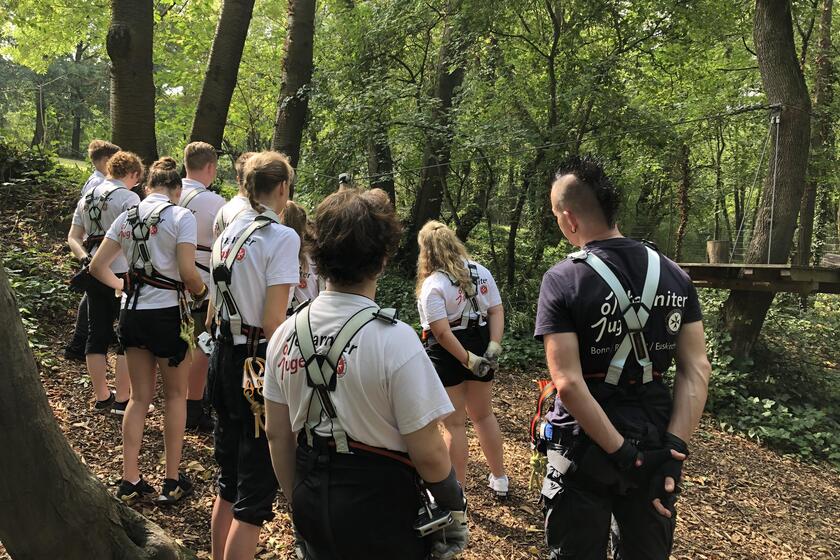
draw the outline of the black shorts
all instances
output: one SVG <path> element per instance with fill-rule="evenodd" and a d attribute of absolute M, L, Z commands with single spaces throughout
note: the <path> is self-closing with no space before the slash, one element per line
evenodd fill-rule
<path fill-rule="evenodd" d="M 115 296 L 115 291 L 99 281 L 91 277 L 86 287 L 88 327 L 85 348 L 85 354 L 107 354 L 110 346 L 116 341 L 114 323 L 118 318 L 120 306 L 120 299 Z"/>
<path fill-rule="evenodd" d="M 412 528 L 421 506 L 415 471 L 393 459 L 365 454 L 341 454 L 332 449 L 318 451 L 300 444 L 297 449 L 295 482 L 292 500 L 293 519 L 296 527 L 306 543 L 309 557 L 315 560 L 371 558 L 375 559 L 398 558 L 402 560 L 420 560 L 428 557 L 427 545 Z"/>
<path fill-rule="evenodd" d="M 121 345 L 125 348 L 138 348 L 150 351 L 156 358 L 167 359 L 170 367 L 176 367 L 185 359 L 189 344 L 180 337 L 181 325 L 181 319 L 179 307 L 171 307 L 157 309 L 123 309 L 120 313 L 120 319 L 118 333 Z"/>
<path fill-rule="evenodd" d="M 233 515 L 235 519 L 253 525 L 260 526 L 274 517 L 273 506 L 278 487 L 271 461 L 267 439 L 264 431 L 255 427 L 255 419 L 248 401 L 243 394 L 242 385 L 243 365 L 248 356 L 245 344 L 237 346 L 217 340 L 210 362 L 208 389 L 211 402 L 217 413 L 217 420 L 214 432 L 214 456 L 220 468 L 218 478 L 218 494 L 224 500 L 233 504 Z M 266 344 L 261 344 L 258 350 L 258 356 L 265 358 Z"/>
<path fill-rule="evenodd" d="M 439 344 L 435 343 L 427 347 L 426 351 L 444 387 L 456 386 L 465 381 L 471 381 L 488 382 L 493 380 L 496 374 L 492 370 L 482 378 L 475 375 Z M 489 326 L 483 326 L 453 331 L 453 333 L 465 349 L 479 356 L 483 356 L 489 342 Z"/>

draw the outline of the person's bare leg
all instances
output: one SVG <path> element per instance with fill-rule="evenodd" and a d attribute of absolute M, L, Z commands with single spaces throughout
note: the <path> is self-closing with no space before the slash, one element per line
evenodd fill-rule
<path fill-rule="evenodd" d="M 136 348 L 127 348 L 126 357 L 132 389 L 123 420 L 122 428 L 123 442 L 123 479 L 133 483 L 140 478 L 138 459 L 141 446 L 146 415 L 155 392 L 156 382 L 156 365 L 154 357 L 150 352 Z"/>
<path fill-rule="evenodd" d="M 208 373 L 209 361 L 208 356 L 196 348 L 192 353 L 192 359 L 189 371 L 189 386 L 187 399 L 191 400 L 203 400 Z"/>
<path fill-rule="evenodd" d="M 445 388 L 456 411 L 444 419 L 443 424 L 445 429 L 444 439 L 449 451 L 450 459 L 455 470 L 457 478 L 465 488 L 465 481 L 468 457 L 468 443 L 466 433 L 465 390 L 465 383 Z"/>
<path fill-rule="evenodd" d="M 166 478 L 177 480 L 182 453 L 186 416 L 186 399 L 188 383 L 188 372 L 189 362 L 185 360 L 177 367 L 170 367 L 166 358 L 158 361 L 162 373 L 165 403 L 164 416 L 164 436 L 166 471 Z"/>
<path fill-rule="evenodd" d="M 233 519 L 232 503 L 222 499 L 220 496 L 217 496 L 213 507 L 211 521 L 211 550 L 212 560 L 224 560 L 227 541 Z"/>
<path fill-rule="evenodd" d="M 503 439 L 498 423 L 492 408 L 492 400 L 493 382 L 466 381 L 465 402 L 467 414 L 472 422 L 483 453 L 493 476 L 499 478 L 505 475 L 503 456 Z"/>
<path fill-rule="evenodd" d="M 116 401 L 121 402 L 125 402 L 130 398 L 131 392 L 131 388 L 130 379 L 128 371 L 127 361 L 124 355 L 117 355 L 116 359 L 115 374 L 115 383 Z"/>
<path fill-rule="evenodd" d="M 101 401 L 107 400 L 111 395 L 107 380 L 107 356 L 104 354 L 86 354 L 86 362 L 87 368 L 95 394 L 96 400 Z"/>
<path fill-rule="evenodd" d="M 261 527 L 253 525 L 234 519 L 227 537 L 224 560 L 253 560 L 255 556 L 259 540 Z"/>

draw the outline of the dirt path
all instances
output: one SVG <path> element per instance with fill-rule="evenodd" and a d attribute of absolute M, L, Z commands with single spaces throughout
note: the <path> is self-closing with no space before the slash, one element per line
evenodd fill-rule
<path fill-rule="evenodd" d="M 707 420 L 693 443 L 693 454 L 687 468 L 686 489 L 681 500 L 674 559 L 827 559 L 840 557 L 840 527 L 836 526 L 840 509 L 840 475 L 835 471 L 790 461 L 739 437 L 721 432 Z M 528 489 L 530 453 L 525 430 L 535 397 L 531 375 L 505 373 L 497 388 L 496 408 L 506 440 L 506 460 L 511 474 L 513 497 L 503 505 L 496 505 L 484 487 L 486 472 L 475 437 L 471 433 L 471 456 L 469 488 L 472 547 L 464 557 L 469 560 L 543 558 L 540 509 Z M 90 390 L 82 373 L 85 367 L 56 358 L 57 365 L 41 374 L 56 416 L 69 441 L 98 478 L 113 490 L 119 478 L 121 455 L 119 423 L 115 418 L 90 413 Z M 212 437 L 205 435 L 187 434 L 184 465 L 197 484 L 197 494 L 186 503 L 170 510 L 143 506 L 139 509 L 205 558 L 209 557 L 209 517 L 213 499 L 215 466 L 212 456 Z M 146 478 L 158 486 L 163 479 L 162 415 L 159 410 L 149 416 L 141 465 Z M 278 517 L 265 530 L 260 559 L 290 559 L 289 520 L 281 500 L 277 506 Z M 0 558 L 8 558 L 1 548 Z M 58 339 L 52 347 L 61 348 Z"/>

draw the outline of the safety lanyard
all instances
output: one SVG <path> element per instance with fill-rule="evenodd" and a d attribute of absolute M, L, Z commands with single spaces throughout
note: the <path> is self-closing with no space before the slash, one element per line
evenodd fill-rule
<path fill-rule="evenodd" d="M 653 365 L 650 358 L 644 333 L 653 305 L 660 281 L 660 255 L 649 247 L 645 247 L 647 255 L 647 270 L 642 295 L 638 304 L 634 304 L 629 298 L 626 291 L 614 273 L 603 260 L 591 251 L 585 250 L 570 255 L 575 262 L 584 262 L 607 284 L 616 299 L 621 312 L 626 332 L 612 359 L 604 381 L 612 385 L 618 384 L 631 349 L 634 353 L 635 359 L 643 369 L 642 383 L 646 384 L 653 380 Z"/>
<path fill-rule="evenodd" d="M 335 408 L 329 394 L 335 391 L 337 384 L 337 372 L 343 353 L 352 340 L 364 327 L 375 319 L 379 319 L 396 324 L 396 314 L 395 310 L 381 310 L 376 304 L 362 308 L 349 318 L 342 327 L 325 353 L 317 351 L 314 344 L 309 316 L 311 306 L 308 305 L 297 311 L 295 318 L 296 339 L 304 362 L 308 385 L 314 392 L 310 394 L 308 413 L 305 429 L 308 446 L 313 446 L 315 430 L 320 424 L 324 413 L 330 421 L 332 434 L 338 453 L 351 453 L 347 435 L 339 419 Z"/>
<path fill-rule="evenodd" d="M 224 258 L 222 256 L 222 236 L 218 237 L 213 245 L 211 257 L 211 268 L 214 282 L 216 286 L 216 293 L 214 299 L 214 305 L 220 319 L 223 307 L 227 309 L 231 332 L 233 336 L 241 333 L 243 324 L 239 308 L 231 292 L 232 280 L 232 268 L 241 250 L 250 237 L 257 231 L 273 223 L 280 224 L 280 219 L 272 210 L 267 210 L 261 214 L 255 217 L 254 221 L 246 228 L 232 244 Z"/>

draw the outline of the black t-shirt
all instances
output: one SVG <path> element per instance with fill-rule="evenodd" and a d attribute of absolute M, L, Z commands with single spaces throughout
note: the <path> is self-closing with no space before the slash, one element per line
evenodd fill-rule
<path fill-rule="evenodd" d="M 581 366 L 583 375 L 606 373 L 613 355 L 626 334 L 626 326 L 612 290 L 589 265 L 566 258 L 545 273 L 541 285 L 536 320 L 535 337 L 540 341 L 545 334 L 572 332 L 578 335 Z M 665 372 L 672 364 L 676 348 L 676 341 L 682 325 L 701 320 L 702 316 L 696 291 L 687 274 L 673 261 L 660 254 L 660 278 L 656 296 L 644 333 L 655 372 Z M 646 245 L 627 237 L 589 242 L 584 248 L 600 257 L 614 273 L 633 301 L 637 301 L 643 290 L 647 267 Z M 662 426 L 670 415 L 670 393 L 661 381 L 657 380 L 645 386 L 626 387 L 628 379 L 641 378 L 642 370 L 632 351 L 627 359 L 620 384 L 626 390 L 619 393 L 619 402 L 609 402 L 608 415 L 617 408 L 639 408 L 638 399 L 628 398 L 628 394 L 645 393 L 645 402 L 656 411 L 655 424 Z M 613 387 L 605 387 L 602 381 L 590 382 L 590 389 L 602 405 L 616 393 Z M 554 415 L 558 424 L 575 423 L 562 406 L 557 405 Z"/>

